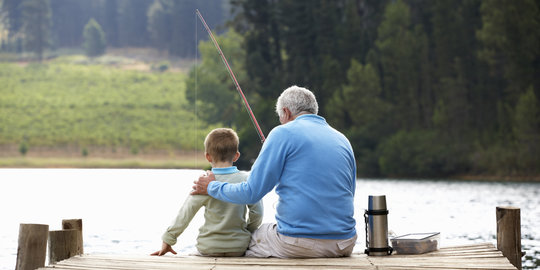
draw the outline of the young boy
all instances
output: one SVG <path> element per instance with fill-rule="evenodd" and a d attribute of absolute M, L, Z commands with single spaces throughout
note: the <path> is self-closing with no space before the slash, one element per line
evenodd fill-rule
<path fill-rule="evenodd" d="M 189 195 L 173 223 L 162 236 L 162 249 L 151 254 L 161 256 L 169 252 L 176 254 L 171 246 L 176 244 L 177 238 L 184 230 L 201 207 L 205 205 L 205 224 L 200 227 L 196 246 L 200 254 L 204 256 L 223 257 L 230 257 L 243 256 L 250 242 L 252 232 L 258 228 L 262 221 L 263 209 L 261 201 L 253 205 L 242 205 L 223 202 L 206 195 Z M 204 143 L 206 159 L 211 163 L 213 172 L 219 181 L 234 183 L 240 183 L 247 179 L 249 173 L 240 171 L 232 164 L 241 156 L 238 150 L 239 140 L 237 135 L 232 129 L 224 128 L 219 128 L 211 131 L 207 136 Z M 249 220 L 245 218 L 249 207 Z"/>

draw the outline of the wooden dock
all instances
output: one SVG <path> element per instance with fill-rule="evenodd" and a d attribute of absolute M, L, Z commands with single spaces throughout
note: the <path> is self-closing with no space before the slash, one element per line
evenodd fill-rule
<path fill-rule="evenodd" d="M 289 259 L 265 258 L 247 258 L 243 257 L 229 258 L 186 256 L 169 256 L 157 257 L 140 255 L 136 256 L 118 255 L 102 255 L 92 254 L 78 255 L 40 269 L 93 270 L 107 269 L 124 270 L 133 269 L 137 270 L 148 269 L 202 270 L 237 269 L 264 269 L 268 270 L 303 269 L 309 270 L 322 269 L 436 269 L 516 269 L 502 253 L 496 249 L 494 245 L 489 243 L 442 248 L 434 252 L 418 255 L 395 255 L 378 257 L 361 254 L 354 254 L 350 257 L 344 258 Z"/>

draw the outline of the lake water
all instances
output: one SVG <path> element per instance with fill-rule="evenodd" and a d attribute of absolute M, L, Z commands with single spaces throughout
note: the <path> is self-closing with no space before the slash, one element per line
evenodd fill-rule
<path fill-rule="evenodd" d="M 159 249 L 161 245 L 160 236 L 173 219 L 191 189 L 192 183 L 202 172 L 197 170 L 46 169 L 0 169 L 0 270 L 15 269 L 19 223 L 35 223 L 48 224 L 51 230 L 60 230 L 62 219 L 83 218 L 84 253 L 133 254 L 149 254 Z M 397 235 L 418 232 L 441 232 L 441 246 L 487 242 L 496 243 L 496 225 L 495 206 L 513 206 L 521 208 L 522 246 L 527 253 L 524 259 L 524 269 L 540 269 L 540 183 L 473 182 L 453 181 L 378 180 L 358 179 L 355 199 L 358 241 L 354 252 L 363 252 L 365 245 L 365 232 L 363 212 L 367 205 L 368 195 L 387 195 L 389 229 Z M 175 250 L 181 254 L 189 254 L 195 251 L 195 244 L 198 228 L 204 221 L 200 210 L 188 228 L 179 238 Z M 264 197 L 265 213 L 264 222 L 274 222 L 275 205 L 278 197 L 272 192 Z"/>

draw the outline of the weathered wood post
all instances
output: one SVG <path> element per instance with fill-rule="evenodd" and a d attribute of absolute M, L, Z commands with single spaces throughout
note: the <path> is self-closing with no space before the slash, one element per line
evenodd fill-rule
<path fill-rule="evenodd" d="M 67 259 L 76 255 L 83 254 L 82 225 L 82 219 L 71 219 L 69 220 L 62 220 L 62 226 L 63 230 L 51 231 L 49 233 L 49 264 L 53 264 L 62 260 Z"/>
<path fill-rule="evenodd" d="M 83 227 L 82 223 L 82 219 L 65 219 L 63 220 L 62 221 L 62 229 L 66 230 L 69 229 L 74 229 L 79 231 L 77 243 L 78 243 L 78 247 L 77 247 L 80 253 L 77 254 L 82 254 L 84 253 L 83 246 L 83 236 L 82 231 Z"/>
<path fill-rule="evenodd" d="M 41 224 L 20 224 L 18 243 L 17 258 L 15 270 L 34 270 L 41 267 L 44 267 L 46 257 L 47 241 L 49 226 Z"/>
<path fill-rule="evenodd" d="M 497 236 L 497 249 L 502 251 L 503 255 L 508 258 L 511 263 L 520 270 L 522 269 L 522 263 L 521 259 L 522 255 L 521 246 L 520 212 L 520 208 L 512 207 L 496 207 Z"/>
<path fill-rule="evenodd" d="M 53 264 L 79 254 L 80 254 L 77 248 L 78 246 L 78 231 L 74 229 L 68 229 L 70 230 L 65 230 L 49 231 L 49 264 Z"/>

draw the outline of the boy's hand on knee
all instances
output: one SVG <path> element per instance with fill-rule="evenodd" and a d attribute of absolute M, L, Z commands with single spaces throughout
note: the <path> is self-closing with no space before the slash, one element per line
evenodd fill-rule
<path fill-rule="evenodd" d="M 162 256 L 169 252 L 176 255 L 178 253 L 174 251 L 170 245 L 163 241 L 161 250 L 155 252 L 150 255 L 153 256 Z"/>

